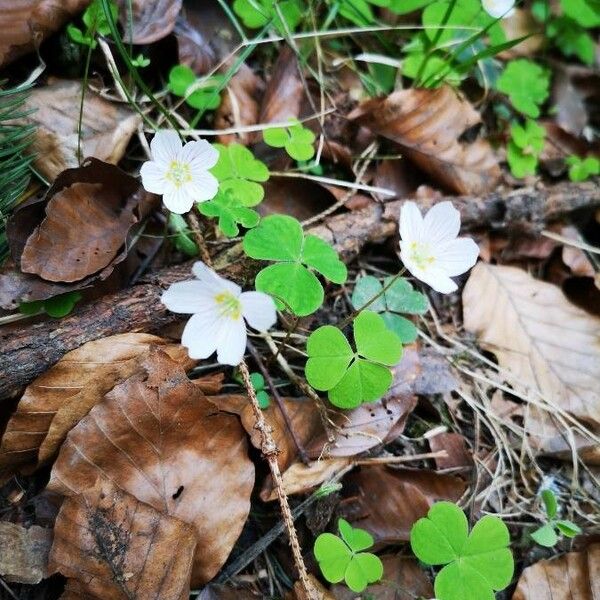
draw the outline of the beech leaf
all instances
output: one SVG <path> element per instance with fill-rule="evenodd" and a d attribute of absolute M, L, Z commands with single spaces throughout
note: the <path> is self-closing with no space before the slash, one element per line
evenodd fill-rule
<path fill-rule="evenodd" d="M 223 565 L 239 535 L 248 515 L 254 479 L 254 467 L 247 455 L 246 437 L 237 417 L 217 412 L 198 387 L 188 380 L 183 369 L 157 348 L 143 362 L 143 370 L 116 386 L 68 435 L 54 464 L 48 488 L 67 496 L 86 492 L 99 481 L 110 481 L 124 491 L 161 512 L 193 525 L 198 541 L 194 561 L 192 585 L 196 586 L 211 579 Z"/>

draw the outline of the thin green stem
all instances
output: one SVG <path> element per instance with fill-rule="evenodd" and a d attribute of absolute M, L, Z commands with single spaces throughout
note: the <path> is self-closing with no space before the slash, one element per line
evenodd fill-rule
<path fill-rule="evenodd" d="M 349 315 L 340 323 L 336 326 L 340 329 L 343 329 L 359 315 L 362 311 L 366 309 L 370 306 L 386 292 L 396 282 L 401 278 L 406 271 L 405 266 L 382 288 L 383 289 L 379 292 L 360 308 L 355 310 Z"/>

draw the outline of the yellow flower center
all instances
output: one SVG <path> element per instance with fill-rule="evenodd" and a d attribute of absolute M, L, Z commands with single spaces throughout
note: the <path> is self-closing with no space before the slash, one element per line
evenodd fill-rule
<path fill-rule="evenodd" d="M 189 164 L 174 160 L 170 162 L 165 178 L 178 188 L 192 180 L 191 170 Z"/>
<path fill-rule="evenodd" d="M 425 270 L 435 262 L 435 256 L 432 254 L 430 246 L 427 244 L 415 242 L 414 241 L 410 243 L 409 250 L 409 257 L 420 269 Z"/>
<path fill-rule="evenodd" d="M 229 292 L 221 292 L 214 297 L 219 306 L 220 316 L 228 317 L 234 320 L 239 320 L 242 310 L 241 304 L 237 297 Z"/>

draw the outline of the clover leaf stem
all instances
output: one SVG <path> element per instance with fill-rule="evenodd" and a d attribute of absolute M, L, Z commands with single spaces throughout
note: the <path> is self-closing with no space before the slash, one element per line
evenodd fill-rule
<path fill-rule="evenodd" d="M 370 306 L 379 298 L 384 295 L 386 291 L 390 288 L 403 276 L 406 271 L 404 266 L 383 288 L 365 304 L 351 313 L 341 322 L 336 326 L 340 329 L 344 329 L 348 325 L 364 310 Z"/>

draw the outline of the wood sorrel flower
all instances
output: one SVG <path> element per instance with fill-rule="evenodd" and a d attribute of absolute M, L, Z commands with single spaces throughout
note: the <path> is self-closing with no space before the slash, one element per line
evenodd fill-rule
<path fill-rule="evenodd" d="M 202 262 L 196 262 L 191 270 L 197 279 L 173 284 L 162 294 L 161 301 L 172 312 L 192 314 L 184 329 L 181 342 L 187 348 L 191 358 L 202 359 L 209 357 L 216 350 L 218 363 L 235 366 L 239 364 L 243 358 L 246 346 L 247 334 L 245 320 L 254 330 L 265 331 L 276 323 L 276 311 L 273 299 L 268 295 L 261 292 L 241 292 L 241 288 L 234 283 L 221 277 Z"/>
<path fill-rule="evenodd" d="M 194 203 L 212 199 L 218 191 L 218 179 L 208 171 L 218 162 L 219 152 L 205 140 L 188 142 L 184 146 L 175 130 L 160 130 L 155 135 L 151 143 L 152 160 L 144 163 L 140 171 L 144 188 L 149 192 L 162 195 L 165 206 L 174 213 L 181 214 L 188 212 Z"/>
<path fill-rule="evenodd" d="M 510 17 L 514 12 L 514 8 L 515 0 L 482 0 L 482 5 L 485 11 L 492 17 L 496 19 Z"/>
<path fill-rule="evenodd" d="M 401 257 L 403 263 L 413 276 L 429 285 L 435 290 L 441 293 L 449 293 L 457 290 L 457 285 L 449 278 L 463 273 L 475 265 L 479 252 L 477 244 L 470 238 L 457 238 L 460 228 L 460 214 L 449 201 L 441 202 L 433 206 L 423 218 L 419 209 L 415 203 L 408 201 L 403 204 L 400 215 Z"/>

